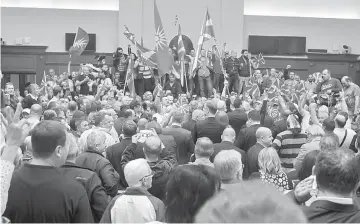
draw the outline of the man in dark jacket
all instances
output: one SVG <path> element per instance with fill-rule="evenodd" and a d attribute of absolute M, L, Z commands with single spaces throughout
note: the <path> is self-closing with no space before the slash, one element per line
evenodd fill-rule
<path fill-rule="evenodd" d="M 262 149 L 266 147 L 270 147 L 273 139 L 271 130 L 265 127 L 259 127 L 256 132 L 255 134 L 257 141 L 255 145 L 254 145 L 248 150 L 247 155 L 247 165 L 245 165 L 249 168 L 247 169 L 248 173 L 245 175 L 249 178 L 251 174 L 255 172 L 259 172 L 258 157 L 259 154 Z"/>
<path fill-rule="evenodd" d="M 172 156 L 168 156 L 164 158 L 160 158 L 161 151 L 163 151 L 161 140 L 156 136 L 151 136 L 144 139 L 143 147 L 142 150 L 144 154 L 145 159 L 147 160 L 150 167 L 154 174 L 152 180 L 152 186 L 149 190 L 150 193 L 161 200 L 165 200 L 165 188 L 171 171 L 177 164 L 176 158 Z M 132 137 L 132 143 L 125 150 L 122 157 L 121 162 L 122 168 L 130 161 L 136 159 L 137 144 L 141 144 L 139 140 L 143 138 L 140 133 Z"/>
<path fill-rule="evenodd" d="M 109 147 L 105 150 L 106 152 L 106 158 L 110 161 L 112 165 L 119 175 L 120 176 L 120 180 L 119 189 L 124 190 L 128 185 L 126 182 L 122 167 L 121 167 L 120 163 L 122 155 L 126 147 L 131 144 L 131 137 L 136 134 L 137 130 L 137 127 L 134 121 L 130 120 L 129 120 L 124 123 L 122 133 L 123 131 L 124 137 L 119 143 L 118 143 Z"/>
<path fill-rule="evenodd" d="M 251 74 L 252 66 L 250 59 L 251 55 L 249 54 L 248 50 L 244 49 L 241 52 L 241 57 L 238 59 L 240 64 L 239 83 L 239 91 L 242 92 L 242 89 L 244 85 L 244 81 L 245 83 L 249 78 Z"/>
<path fill-rule="evenodd" d="M 242 109 L 241 107 L 242 105 L 242 101 L 240 98 L 236 98 L 234 102 L 234 104 L 235 110 L 231 112 L 228 112 L 229 123 L 235 131 L 237 136 L 240 131 L 246 124 L 247 120 L 248 120 L 247 115 Z"/>
<path fill-rule="evenodd" d="M 229 77 L 228 76 L 229 87 L 228 85 L 229 91 L 230 92 L 236 91 L 240 96 L 239 82 L 240 64 L 240 63 L 239 59 L 235 58 L 237 57 L 237 53 L 235 51 L 231 51 L 231 57 L 227 58 L 225 61 L 224 66 L 225 70 Z"/>
<path fill-rule="evenodd" d="M 69 142 L 69 152 L 65 164 L 61 168 L 62 173 L 63 171 L 64 176 L 77 181 L 83 185 L 87 193 L 92 211 L 93 216 L 95 223 L 99 222 L 108 204 L 108 197 L 105 190 L 102 186 L 100 178 L 98 177 L 96 173 L 86 168 L 80 167 L 75 164 L 75 160 L 79 153 L 75 138 L 72 134 L 68 134 Z"/>
<path fill-rule="evenodd" d="M 297 203 L 303 203 L 311 197 L 310 193 L 313 185 L 313 181 L 316 181 L 317 189 L 317 197 L 311 204 L 309 207 L 303 207 L 304 213 L 310 223 L 360 223 L 360 210 L 353 201 L 353 195 L 357 186 L 359 181 L 358 164 L 358 159 L 356 159 L 355 154 L 349 150 L 324 150 L 319 153 L 316 160 L 314 172 L 316 178 L 308 178 L 298 184 L 294 192 Z"/>
<path fill-rule="evenodd" d="M 46 120 L 37 124 L 31 132 L 31 144 L 33 152 L 33 160 L 29 163 L 25 163 L 12 175 L 5 212 L 3 216 L 9 219 L 13 223 L 24 223 L 28 222 L 35 223 L 92 223 L 93 219 L 88 197 L 87 193 L 82 185 L 75 180 L 67 178 L 58 169 L 64 164 L 68 150 L 66 127 L 57 121 L 50 121 Z M 8 143 L 14 143 L 22 140 L 18 135 L 16 139 L 8 139 Z M 15 146 L 15 151 L 21 143 L 10 146 Z M 21 133 L 21 130 L 16 130 L 16 133 Z"/>
<path fill-rule="evenodd" d="M 210 158 L 210 161 L 213 162 L 215 157 L 220 151 L 225 150 L 229 150 L 233 149 L 240 153 L 241 155 L 242 160 L 242 164 L 245 166 L 243 170 L 245 174 L 246 168 L 246 154 L 244 150 L 240 149 L 233 144 L 236 138 L 236 134 L 233 128 L 225 128 L 221 136 L 222 141 L 220 142 L 222 143 L 217 143 L 213 145 L 214 149 L 214 152 Z"/>
<path fill-rule="evenodd" d="M 195 126 L 195 142 L 198 138 L 203 137 L 208 137 L 214 144 L 216 143 L 220 143 L 221 141 L 221 134 L 226 127 L 226 125 L 215 119 L 215 115 L 217 111 L 217 107 L 214 101 L 213 100 L 209 100 L 205 103 L 204 107 L 205 115 L 208 117 L 204 120 L 198 121 Z"/>
<path fill-rule="evenodd" d="M 191 117 L 192 118 L 188 121 L 184 123 L 182 123 L 182 128 L 183 128 L 190 131 L 192 135 L 192 138 L 195 144 L 196 139 L 195 130 L 195 128 L 196 122 L 200 120 L 204 120 L 205 117 L 204 112 L 204 111 L 197 109 L 196 109 L 192 112 Z"/>
<path fill-rule="evenodd" d="M 234 144 L 237 147 L 244 150 L 246 152 L 255 144 L 257 140 L 255 134 L 257 130 L 261 125 L 260 124 L 260 114 L 257 110 L 253 110 L 248 113 L 248 116 L 247 127 L 241 130 L 240 131 Z"/>
<path fill-rule="evenodd" d="M 169 81 L 166 82 L 163 89 L 166 93 L 167 90 L 170 90 L 174 98 L 178 98 L 179 94 L 182 92 L 181 87 L 181 85 L 179 81 L 177 80 L 176 79 L 174 74 L 169 74 Z"/>
<path fill-rule="evenodd" d="M 76 164 L 82 167 L 87 168 L 93 171 L 99 176 L 102 181 L 102 184 L 106 191 L 107 195 L 112 197 L 116 196 L 118 191 L 119 175 L 115 170 L 111 164 L 110 161 L 105 158 L 103 154 L 106 146 L 106 137 L 104 132 L 100 131 L 93 130 L 87 138 L 87 147 L 86 151 L 80 154 L 76 160 Z"/>
<path fill-rule="evenodd" d="M 162 134 L 165 135 L 169 135 L 173 136 L 178 147 L 177 154 L 176 154 L 179 165 L 188 163 L 191 155 L 194 151 L 194 146 L 195 148 L 194 142 L 191 135 L 191 132 L 185 129 L 181 128 L 181 124 L 183 120 L 184 115 L 180 112 L 175 112 L 172 119 L 172 123 L 171 127 L 165 128 L 162 129 Z"/>

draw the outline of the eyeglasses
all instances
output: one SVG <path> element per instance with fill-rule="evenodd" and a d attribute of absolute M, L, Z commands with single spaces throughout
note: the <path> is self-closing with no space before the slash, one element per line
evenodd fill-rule
<path fill-rule="evenodd" d="M 154 176 L 155 172 L 153 171 L 152 170 L 150 174 L 143 177 L 138 181 L 141 181 L 146 178 Z"/>

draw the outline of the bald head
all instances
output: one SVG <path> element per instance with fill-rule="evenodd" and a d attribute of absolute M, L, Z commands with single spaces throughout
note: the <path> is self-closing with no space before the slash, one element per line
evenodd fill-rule
<path fill-rule="evenodd" d="M 145 159 L 139 158 L 141 159 L 136 159 L 131 161 L 125 165 L 124 170 L 124 172 L 125 178 L 129 186 L 129 187 L 140 186 L 141 186 L 141 180 L 146 176 L 150 174 L 151 174 L 151 169 L 148 163 Z"/>
<path fill-rule="evenodd" d="M 145 130 L 146 128 L 147 123 L 148 125 L 148 120 L 144 118 L 141 118 L 140 120 L 139 118 L 138 125 L 139 130 Z"/>
<path fill-rule="evenodd" d="M 270 133 L 271 133 L 271 130 L 267 128 L 263 127 L 259 127 L 256 132 L 256 138 L 258 139 L 265 136 Z"/>
<path fill-rule="evenodd" d="M 149 159 L 154 159 L 158 158 L 162 150 L 161 147 L 161 140 L 156 136 L 151 136 L 146 139 L 144 143 L 144 153 L 146 158 Z"/>
<path fill-rule="evenodd" d="M 30 115 L 41 116 L 42 114 L 42 107 L 38 104 L 33 104 L 31 107 L 30 111 Z"/>
<path fill-rule="evenodd" d="M 265 146 L 268 147 L 272 144 L 272 133 L 270 129 L 265 127 L 259 127 L 256 132 L 256 134 L 257 142 L 260 143 Z"/>
<path fill-rule="evenodd" d="M 236 133 L 234 129 L 232 128 L 226 128 L 226 130 L 225 128 L 221 137 L 222 141 L 229 141 L 233 143 L 234 142 L 236 137 Z"/>

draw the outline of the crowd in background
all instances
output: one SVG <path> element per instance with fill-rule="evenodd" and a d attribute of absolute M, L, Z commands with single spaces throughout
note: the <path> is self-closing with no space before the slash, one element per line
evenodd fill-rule
<path fill-rule="evenodd" d="M 193 71 L 194 51 L 188 56 L 187 85 L 182 85 L 174 71 L 160 78 L 156 70 L 143 64 L 133 52 L 126 56 L 119 47 L 114 55 L 113 67 L 109 69 L 104 57 L 98 57 L 98 65 L 82 64 L 78 72 L 58 74 L 51 68 L 40 88 L 36 83 L 29 83 L 23 93 L 19 93 L 12 83 L 5 83 L 1 95 L 1 208 L 3 221 L 18 222 L 92 222 L 121 223 L 157 221 L 171 223 L 206 222 L 360 222 L 359 191 L 360 158 L 358 154 L 360 134 L 359 106 L 360 89 L 347 75 L 340 80 L 331 77 L 331 71 L 326 69 L 303 80 L 288 66 L 283 70 L 256 70 L 246 49 L 238 59 L 235 51 L 227 52 L 220 56 L 211 51 L 202 51 L 199 60 L 199 67 Z M 134 73 L 135 93 L 128 86 L 126 77 L 129 71 Z M 302 85 L 306 89 L 295 100 L 291 93 Z M 256 87 L 258 93 L 254 94 L 248 84 Z"/>

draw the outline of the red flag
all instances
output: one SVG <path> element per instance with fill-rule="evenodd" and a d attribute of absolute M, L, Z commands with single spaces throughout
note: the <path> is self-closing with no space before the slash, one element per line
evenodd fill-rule
<path fill-rule="evenodd" d="M 85 49 L 89 41 L 89 37 L 86 31 L 79 27 L 75 37 L 73 45 L 70 47 L 69 51 L 70 55 L 75 55 L 80 56 Z"/>
<path fill-rule="evenodd" d="M 185 66 L 184 62 L 185 50 L 184 44 L 182 39 L 181 28 L 180 24 L 179 23 L 178 38 L 178 48 L 177 50 L 178 56 L 180 63 L 181 68 L 180 71 L 180 75 L 181 85 L 184 86 L 185 78 Z"/>
<path fill-rule="evenodd" d="M 202 26 L 197 49 L 196 54 L 196 58 L 199 58 L 199 54 L 201 49 L 204 42 L 211 39 L 211 38 L 215 38 L 215 32 L 214 34 L 213 24 L 209 13 L 207 9 L 204 22 Z M 194 60 L 192 71 L 193 71 L 197 68 L 198 60 Z"/>
<path fill-rule="evenodd" d="M 167 41 L 159 13 L 156 2 L 156 0 L 154 2 L 154 11 L 155 31 L 156 51 L 156 56 L 158 67 L 158 71 L 159 77 L 161 77 L 165 74 L 169 72 L 173 63 L 172 56 L 169 51 L 169 47 L 168 46 Z"/>

